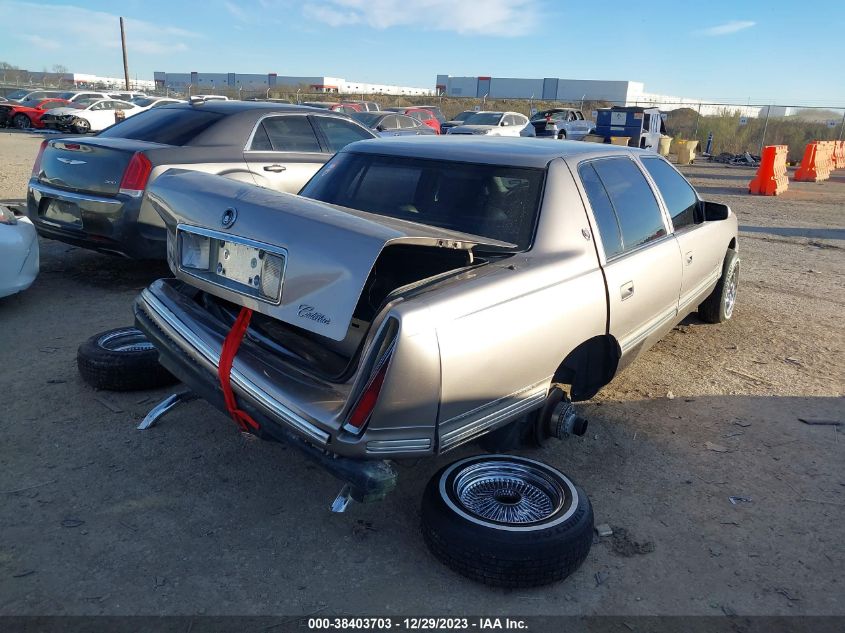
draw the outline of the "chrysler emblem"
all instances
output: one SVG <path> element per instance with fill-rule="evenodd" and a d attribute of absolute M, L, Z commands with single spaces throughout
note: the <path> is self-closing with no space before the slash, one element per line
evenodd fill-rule
<path fill-rule="evenodd" d="M 226 209 L 223 213 L 221 220 L 222 228 L 230 228 L 235 222 L 237 218 L 237 210 L 232 207 Z"/>
<path fill-rule="evenodd" d="M 70 165 L 75 165 L 86 164 L 86 161 L 79 160 L 75 159 L 70 159 L 58 157 L 57 160 L 63 163 Z"/>

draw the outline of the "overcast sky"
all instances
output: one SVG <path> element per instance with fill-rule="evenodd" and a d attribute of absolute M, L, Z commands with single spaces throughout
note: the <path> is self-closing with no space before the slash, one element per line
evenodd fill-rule
<path fill-rule="evenodd" d="M 553 0 L 212 0 L 201 1 L 123 0 L 32 3 L 0 0 L 0 60 L 33 71 L 61 64 L 71 71 L 118 77 L 122 75 L 117 11 L 127 19 L 130 74 L 140 79 L 152 79 L 153 71 L 275 73 L 282 75 L 325 75 L 372 83 L 387 83 L 434 88 L 436 74 L 644 81 L 646 92 L 738 103 L 771 103 L 845 106 L 845 1 L 833 0 L 796 2 L 792 0 L 604 2 Z"/>

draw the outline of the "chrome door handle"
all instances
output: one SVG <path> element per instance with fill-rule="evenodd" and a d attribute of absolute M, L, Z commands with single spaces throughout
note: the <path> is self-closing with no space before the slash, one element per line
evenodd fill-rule
<path fill-rule="evenodd" d="M 269 172 L 275 172 L 277 173 L 282 172 L 286 170 L 286 167 L 285 167 L 281 165 L 275 164 L 273 165 L 265 166 L 264 165 L 263 170 Z"/>
<path fill-rule="evenodd" d="M 634 285 L 632 281 L 630 281 L 625 283 L 620 286 L 620 290 L 621 300 L 629 299 L 634 293 Z"/>

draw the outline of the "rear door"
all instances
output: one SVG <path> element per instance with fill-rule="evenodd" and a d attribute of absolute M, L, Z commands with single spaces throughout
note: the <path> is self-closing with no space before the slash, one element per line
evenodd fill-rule
<path fill-rule="evenodd" d="M 609 330 L 620 344 L 625 364 L 629 362 L 655 342 L 675 323 L 682 277 L 681 257 L 677 243 L 669 232 L 665 217 L 644 174 L 633 160 L 624 156 L 589 161 L 579 165 L 579 175 L 592 209 L 603 250 L 610 316 Z"/>
<path fill-rule="evenodd" d="M 258 185 L 279 191 L 291 193 L 297 193 L 310 178 L 329 157 L 322 147 L 310 118 L 304 114 L 267 115 L 257 123 L 244 152 L 244 160 Z"/>

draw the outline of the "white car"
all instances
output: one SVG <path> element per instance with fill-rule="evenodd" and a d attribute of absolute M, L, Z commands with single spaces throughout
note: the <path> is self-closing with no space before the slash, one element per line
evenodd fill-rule
<path fill-rule="evenodd" d="M 534 129 L 526 116 L 515 112 L 489 111 L 479 111 L 469 116 L 462 124 L 448 129 L 446 134 L 505 136 L 517 137 L 522 136 L 536 136 Z"/>
<path fill-rule="evenodd" d="M 84 133 L 100 131 L 116 123 L 115 112 L 119 110 L 123 111 L 125 118 L 143 111 L 140 107 L 129 102 L 111 99 L 93 99 L 77 101 L 75 106 L 52 109 L 49 114 L 42 117 L 42 121 L 46 127 L 83 134 Z"/>
<path fill-rule="evenodd" d="M 39 248 L 35 228 L 26 216 L 17 216 L 7 207 L 0 205 L 0 271 L 0 297 L 4 297 L 27 289 L 34 281 L 39 271 Z"/>
<path fill-rule="evenodd" d="M 101 92 L 83 91 L 70 91 L 68 92 L 62 93 L 61 98 L 65 99 L 72 102 L 77 103 L 82 101 L 100 99 L 108 99 L 113 98 L 109 94 Z"/>
<path fill-rule="evenodd" d="M 133 98 L 131 102 L 139 108 L 138 112 L 140 112 L 170 104 L 184 103 L 184 100 L 175 99 L 173 98 L 151 97 L 143 96 L 145 97 L 139 97 Z"/>

